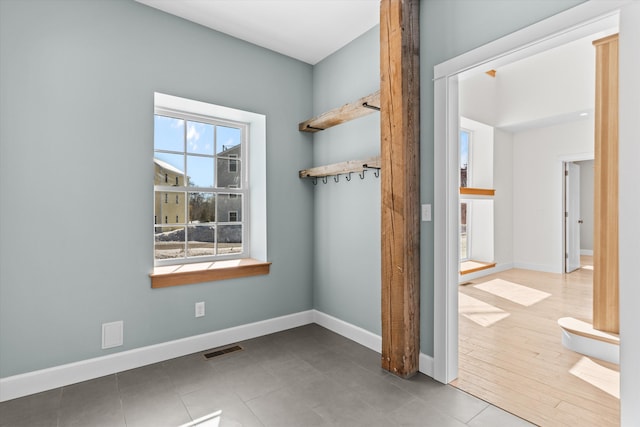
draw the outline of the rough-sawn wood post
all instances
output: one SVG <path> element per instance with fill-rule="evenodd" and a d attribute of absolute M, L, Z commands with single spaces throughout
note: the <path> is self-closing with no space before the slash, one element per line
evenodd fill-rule
<path fill-rule="evenodd" d="M 382 0 L 380 12 L 381 122 L 381 201 L 382 209 L 381 222 L 382 240 L 381 244 L 382 292 L 382 367 L 405 379 L 417 373 L 419 357 L 419 246 L 420 242 L 419 197 L 419 0 Z"/>

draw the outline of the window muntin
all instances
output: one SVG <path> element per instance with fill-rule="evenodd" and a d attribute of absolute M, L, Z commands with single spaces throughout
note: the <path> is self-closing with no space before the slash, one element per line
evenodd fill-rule
<path fill-rule="evenodd" d="M 154 119 L 154 161 L 156 169 L 154 187 L 156 201 L 154 216 L 155 220 L 155 265 L 176 264 L 245 256 L 248 249 L 247 219 L 242 214 L 247 210 L 248 196 L 248 175 L 241 165 L 247 165 L 245 156 L 248 134 L 248 125 L 237 123 L 157 107 Z M 176 203 L 157 203 L 160 197 L 174 199 Z M 236 212 L 234 221 L 229 221 L 231 210 Z M 158 217 L 164 219 L 163 224 L 157 224 Z M 230 162 L 234 162 L 235 166 L 230 166 Z"/>

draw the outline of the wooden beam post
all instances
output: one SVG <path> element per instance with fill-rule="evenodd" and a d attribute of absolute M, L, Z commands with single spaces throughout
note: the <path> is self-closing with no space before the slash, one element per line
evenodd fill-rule
<path fill-rule="evenodd" d="M 619 298 L 618 227 L 618 130 L 618 35 L 616 34 L 593 42 L 596 50 L 596 93 L 595 116 L 595 153 L 594 172 L 595 176 L 594 197 L 594 258 L 593 295 L 593 327 L 598 330 L 615 333 L 619 333 Z"/>
<path fill-rule="evenodd" d="M 381 216 L 382 322 L 382 368 L 407 379 L 418 371 L 419 350 L 419 288 L 420 284 L 419 265 L 420 226 L 419 207 L 419 106 L 419 0 L 381 0 L 380 18 L 381 116 L 381 201 L 382 211 Z"/>

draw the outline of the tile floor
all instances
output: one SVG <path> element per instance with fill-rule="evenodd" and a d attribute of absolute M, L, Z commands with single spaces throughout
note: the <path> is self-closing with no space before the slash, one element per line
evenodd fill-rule
<path fill-rule="evenodd" d="M 529 423 L 450 386 L 440 384 L 421 374 L 409 380 L 402 380 L 380 369 L 379 354 L 317 325 L 309 325 L 242 342 L 243 350 L 207 360 L 199 353 L 6 402 L 0 404 L 0 427 L 77 426 L 86 427 L 111 426 L 178 427 L 186 424 L 192 426 L 393 426 L 525 426 Z M 194 422 L 210 414 L 216 415 L 206 421 Z"/>

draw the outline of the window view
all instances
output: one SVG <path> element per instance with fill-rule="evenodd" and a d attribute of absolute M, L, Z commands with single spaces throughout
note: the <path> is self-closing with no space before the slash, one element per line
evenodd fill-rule
<path fill-rule="evenodd" d="M 468 181 L 469 157 L 469 149 L 471 136 L 469 131 L 461 130 L 460 135 L 460 187 L 466 187 L 470 186 Z"/>
<path fill-rule="evenodd" d="M 470 247 L 469 242 L 469 231 L 467 218 L 469 217 L 470 205 L 465 202 L 460 202 L 460 234 L 459 243 L 460 241 L 459 256 L 461 261 L 465 261 L 470 259 L 469 250 Z M 469 131 L 465 130 L 460 130 L 460 137 L 460 187 L 469 187 L 469 177 L 468 173 L 469 169 L 469 150 L 471 135 Z"/>
<path fill-rule="evenodd" d="M 161 265 L 240 256 L 245 252 L 244 240 L 246 220 L 243 216 L 248 198 L 246 173 L 245 141 L 247 137 L 246 125 L 186 114 L 181 112 L 157 110 L 154 119 L 154 142 L 155 242 L 154 247 L 156 264 Z"/>

